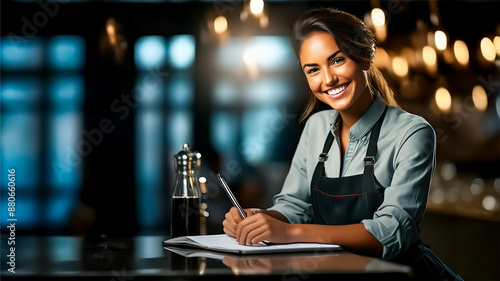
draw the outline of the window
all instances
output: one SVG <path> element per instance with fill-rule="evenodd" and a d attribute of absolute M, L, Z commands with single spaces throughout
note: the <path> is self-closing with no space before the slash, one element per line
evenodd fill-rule
<path fill-rule="evenodd" d="M 85 59 L 85 42 L 80 36 L 56 36 L 45 38 L 33 38 L 26 42 L 21 43 L 10 37 L 3 37 L 0 44 L 2 72 L 3 76 L 0 90 L 1 98 L 2 167 L 16 169 L 16 218 L 20 221 L 19 230 L 33 230 L 40 229 L 54 231 L 61 230 L 67 223 L 71 213 L 78 201 L 78 193 L 81 186 L 81 168 L 75 155 L 82 125 L 82 107 L 84 91 L 84 81 L 81 73 Z M 2 194 L 6 194 L 7 186 L 6 177 L 2 177 Z M 2 196 L 2 207 L 6 203 L 7 197 Z M 2 212 L 2 219 L 6 220 L 7 212 Z"/>

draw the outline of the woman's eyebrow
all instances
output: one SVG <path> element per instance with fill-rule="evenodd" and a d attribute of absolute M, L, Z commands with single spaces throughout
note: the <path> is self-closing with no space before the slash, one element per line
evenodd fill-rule
<path fill-rule="evenodd" d="M 337 54 L 341 52 L 342 51 L 338 50 L 336 51 L 327 58 L 327 61 L 329 61 L 337 56 Z M 318 64 L 316 63 L 308 63 L 303 65 L 303 70 L 306 67 L 318 66 Z"/>

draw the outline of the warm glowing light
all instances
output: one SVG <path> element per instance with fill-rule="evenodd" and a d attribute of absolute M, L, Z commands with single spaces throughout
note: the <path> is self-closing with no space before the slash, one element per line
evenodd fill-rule
<path fill-rule="evenodd" d="M 485 59 L 492 62 L 495 60 L 496 54 L 495 47 L 493 43 L 489 38 L 485 37 L 481 40 L 481 41 L 480 45 L 482 54 Z"/>
<path fill-rule="evenodd" d="M 449 92 L 446 88 L 441 87 L 436 91 L 435 96 L 435 100 L 438 107 L 442 112 L 448 112 L 451 108 L 451 103 L 452 101 L 451 96 Z"/>
<path fill-rule="evenodd" d="M 214 21 L 214 29 L 217 34 L 221 34 L 227 31 L 228 25 L 227 19 L 223 16 L 218 16 Z"/>
<path fill-rule="evenodd" d="M 488 98 L 486 92 L 482 86 L 478 85 L 473 88 L 472 95 L 473 102 L 475 107 L 480 111 L 485 111 L 487 107 L 488 103 Z"/>
<path fill-rule="evenodd" d="M 250 9 L 251 13 L 255 15 L 259 15 L 263 12 L 264 6 L 264 1 L 262 0 L 251 0 L 250 3 Z"/>
<path fill-rule="evenodd" d="M 106 31 L 111 45 L 115 45 L 116 43 L 116 23 L 114 19 L 115 18 L 111 18 L 107 20 L 106 25 Z"/>
<path fill-rule="evenodd" d="M 374 25 L 380 27 L 385 25 L 385 14 L 382 10 L 378 8 L 374 8 L 371 13 L 371 15 L 372 21 Z"/>
<path fill-rule="evenodd" d="M 441 50 L 445 50 L 447 46 L 447 37 L 445 33 L 443 31 L 439 30 L 435 32 L 435 44 L 437 49 Z"/>
<path fill-rule="evenodd" d="M 406 60 L 406 59 L 403 58 L 398 56 L 396 58 L 395 56 L 392 62 L 392 66 L 395 74 L 401 77 L 403 77 L 407 75 L 408 73 L 408 64 Z"/>
<path fill-rule="evenodd" d="M 374 64 L 377 68 L 381 69 L 385 69 L 389 67 L 390 65 L 390 59 L 388 53 L 382 48 L 380 47 L 376 49 L 375 53 Z"/>
<path fill-rule="evenodd" d="M 500 36 L 495 36 L 494 40 L 493 41 L 496 51 L 497 55 L 500 56 Z"/>
<path fill-rule="evenodd" d="M 436 64 L 437 56 L 436 52 L 435 51 L 432 47 L 428 46 L 424 46 L 423 51 L 423 59 L 426 65 L 427 65 L 431 66 Z"/>
<path fill-rule="evenodd" d="M 207 189 L 206 191 L 206 184 L 207 180 L 206 178 L 201 176 L 202 177 L 199 177 L 200 188 L 202 192 L 202 193 L 206 193 Z"/>
<path fill-rule="evenodd" d="M 381 43 L 385 41 L 387 37 L 387 27 L 385 26 L 375 26 L 375 33 L 377 41 Z"/>
<path fill-rule="evenodd" d="M 456 59 L 461 65 L 467 65 L 469 61 L 469 53 L 467 45 L 463 41 L 459 40 L 456 40 L 454 44 L 454 51 Z"/>
<path fill-rule="evenodd" d="M 106 29 L 108 34 L 110 35 L 114 35 L 115 33 L 115 29 L 113 25 L 108 23 L 107 27 Z"/>
<path fill-rule="evenodd" d="M 265 16 L 262 16 L 259 20 L 259 24 L 261 28 L 267 28 L 269 24 L 269 17 Z"/>
<path fill-rule="evenodd" d="M 485 209 L 489 211 L 493 211 L 496 209 L 497 201 L 493 196 L 489 195 L 488 195 L 483 198 L 482 204 L 484 208 Z"/>

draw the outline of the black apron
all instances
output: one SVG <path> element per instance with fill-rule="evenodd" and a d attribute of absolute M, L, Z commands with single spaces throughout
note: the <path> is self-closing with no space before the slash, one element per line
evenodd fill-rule
<path fill-rule="evenodd" d="M 373 127 L 364 162 L 364 170 L 363 174 L 351 176 L 334 178 L 325 177 L 324 162 L 328 160 L 328 152 L 334 140 L 334 134 L 330 132 L 325 142 L 323 150 L 319 157 L 319 161 L 315 169 L 311 185 L 311 197 L 313 209 L 312 223 L 316 224 L 341 225 L 359 223 L 364 219 L 370 219 L 381 204 L 383 200 L 383 193 L 385 189 L 377 183 L 374 177 L 373 170 L 378 139 L 381 125 L 385 115 L 385 110 Z"/>
<path fill-rule="evenodd" d="M 328 135 L 316 166 L 311 183 L 312 224 L 337 225 L 343 225 L 359 223 L 364 219 L 372 219 L 375 212 L 383 201 L 385 188 L 379 184 L 374 175 L 374 168 L 376 160 L 377 144 L 381 126 L 387 110 L 387 106 L 383 113 L 371 129 L 371 134 L 364 162 L 364 173 L 345 177 L 329 178 L 325 176 L 324 162 L 328 160 L 328 153 L 335 137 L 331 131 Z M 415 280 L 464 280 L 454 273 L 431 252 L 428 246 L 418 242 L 409 247 L 409 249 L 392 260 L 394 262 L 411 266 L 413 270 Z"/>

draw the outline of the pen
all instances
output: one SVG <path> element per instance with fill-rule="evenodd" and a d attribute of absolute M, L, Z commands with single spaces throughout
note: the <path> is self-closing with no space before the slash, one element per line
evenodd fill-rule
<path fill-rule="evenodd" d="M 220 182 L 224 190 L 228 196 L 233 205 L 236 207 L 242 218 L 246 218 L 247 217 L 245 213 L 241 207 L 224 179 L 220 174 L 217 174 L 218 179 Z"/>
<path fill-rule="evenodd" d="M 243 219 L 247 218 L 246 213 L 245 213 L 232 192 L 224 179 L 220 174 L 217 174 L 218 179 L 233 205 L 234 206 L 235 206 Z M 261 242 L 268 246 L 271 244 L 271 243 L 267 241 L 263 241 Z"/>

